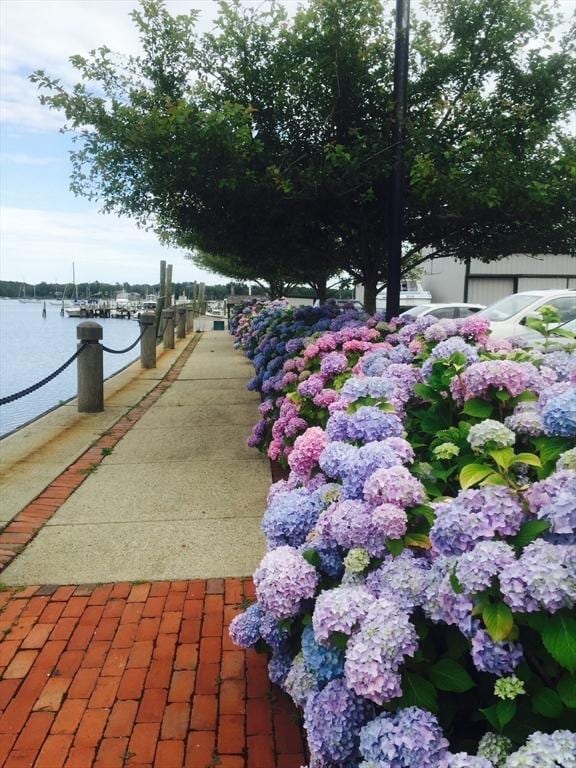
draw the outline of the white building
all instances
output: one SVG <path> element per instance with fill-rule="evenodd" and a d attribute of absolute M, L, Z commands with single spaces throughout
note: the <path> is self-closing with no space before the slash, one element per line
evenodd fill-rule
<path fill-rule="evenodd" d="M 425 272 L 421 279 L 423 287 L 431 292 L 433 302 L 456 302 L 460 301 L 488 305 L 504 296 L 522 291 L 550 289 L 576 289 L 576 258 L 568 255 L 537 255 L 515 254 L 490 263 L 484 263 L 474 258 L 465 263 L 448 258 L 441 258 L 430 260 L 423 265 Z"/>

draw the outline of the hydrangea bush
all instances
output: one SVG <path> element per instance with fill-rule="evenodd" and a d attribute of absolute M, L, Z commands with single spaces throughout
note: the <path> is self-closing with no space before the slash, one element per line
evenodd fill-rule
<path fill-rule="evenodd" d="M 288 459 L 290 476 L 272 486 L 262 524 L 269 549 L 254 577 L 257 601 L 231 623 L 234 642 L 270 654 L 270 678 L 284 687 L 303 711 L 312 768 L 399 767 L 429 768 L 576 766 L 576 354 L 524 349 L 490 340 L 488 325 L 480 316 L 450 323 L 428 317 L 382 323 L 379 318 L 301 337 L 284 359 L 260 442 Z M 256 311 L 236 331 L 243 340 L 251 338 L 246 326 L 280 311 L 276 305 Z"/>

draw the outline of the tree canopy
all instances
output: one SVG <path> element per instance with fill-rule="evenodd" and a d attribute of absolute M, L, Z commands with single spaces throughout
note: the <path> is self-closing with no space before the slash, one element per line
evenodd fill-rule
<path fill-rule="evenodd" d="M 377 289 L 386 283 L 392 118 L 393 26 L 391 0 L 311 0 L 291 17 L 275 1 L 248 10 L 237 0 L 222 3 L 214 31 L 200 36 L 195 32 L 196 13 L 172 16 L 161 0 L 144 0 L 133 16 L 143 46 L 141 55 L 122 58 L 104 47 L 85 57 L 71 57 L 81 81 L 70 90 L 44 73 L 34 73 L 45 104 L 63 111 L 79 146 L 72 154 L 72 190 L 101 202 L 104 211 L 129 215 L 167 241 L 200 254 L 197 259 L 231 269 L 230 277 L 309 282 L 322 288 L 330 276 L 343 270 L 365 285 L 367 306 L 374 306 Z M 488 261 L 516 252 L 576 253 L 576 138 L 565 128 L 576 94 L 575 27 L 552 43 L 556 20 L 546 0 L 428 0 L 426 17 L 413 23 L 410 67 L 404 269 L 408 270 L 429 256 L 476 257 Z"/>

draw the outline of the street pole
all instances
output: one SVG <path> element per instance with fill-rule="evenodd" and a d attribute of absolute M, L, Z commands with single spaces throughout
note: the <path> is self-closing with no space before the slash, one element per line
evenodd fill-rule
<path fill-rule="evenodd" d="M 387 266 L 386 317 L 387 321 L 400 313 L 400 293 L 404 203 L 406 170 L 405 169 L 405 128 L 407 105 L 410 0 L 396 0 L 396 24 L 393 97 L 394 101 L 394 115 L 392 132 L 393 162 L 390 189 L 389 248 Z"/>

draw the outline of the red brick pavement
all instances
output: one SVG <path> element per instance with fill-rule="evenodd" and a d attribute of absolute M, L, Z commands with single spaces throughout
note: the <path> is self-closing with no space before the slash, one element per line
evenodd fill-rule
<path fill-rule="evenodd" d="M 298 768 L 306 762 L 297 715 L 287 697 L 269 683 L 265 656 L 235 648 L 228 636 L 228 624 L 254 592 L 250 579 L 214 579 L 133 584 L 125 583 L 83 586 L 44 586 L 0 593 L 2 640 L 0 647 L 0 763 L 3 768 L 270 768 Z"/>

